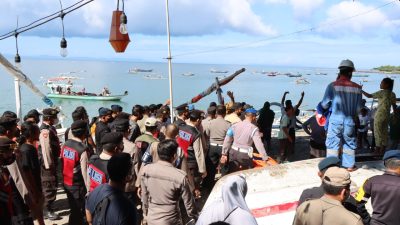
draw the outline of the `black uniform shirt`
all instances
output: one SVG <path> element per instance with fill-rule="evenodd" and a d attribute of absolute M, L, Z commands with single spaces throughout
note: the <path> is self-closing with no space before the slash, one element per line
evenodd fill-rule
<path fill-rule="evenodd" d="M 371 220 L 370 225 L 380 225 L 384 224 L 391 225 L 396 225 L 400 224 L 400 215 L 399 211 L 400 207 L 400 176 L 396 174 L 389 172 L 385 172 L 384 174 L 372 177 L 366 180 L 362 187 L 358 191 L 356 195 L 356 199 L 359 204 L 364 205 L 368 200 L 371 196 L 373 212 Z"/>
<path fill-rule="evenodd" d="M 29 144 L 22 144 L 20 148 L 21 155 L 22 161 L 22 166 L 25 171 L 31 171 L 36 185 L 37 190 L 42 190 L 41 183 L 41 170 L 39 162 L 38 153 L 35 147 Z"/>

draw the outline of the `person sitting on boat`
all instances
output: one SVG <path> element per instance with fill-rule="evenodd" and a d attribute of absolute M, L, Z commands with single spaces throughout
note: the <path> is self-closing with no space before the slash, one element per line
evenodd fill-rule
<path fill-rule="evenodd" d="M 104 87 L 102 91 L 102 94 L 100 95 L 105 96 L 109 96 L 111 94 L 108 88 L 106 87 Z"/>
<path fill-rule="evenodd" d="M 71 93 L 71 87 L 67 87 L 66 92 L 67 95 L 71 95 L 72 91 Z"/>

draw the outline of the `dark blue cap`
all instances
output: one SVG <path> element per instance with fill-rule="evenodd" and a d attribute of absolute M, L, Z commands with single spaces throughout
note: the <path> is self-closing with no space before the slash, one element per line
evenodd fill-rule
<path fill-rule="evenodd" d="M 245 110 L 246 115 L 247 113 L 251 113 L 256 115 L 257 114 L 257 110 L 256 110 L 253 108 L 249 108 Z"/>
<path fill-rule="evenodd" d="M 383 157 L 383 159 L 384 161 L 391 158 L 395 158 L 400 159 L 400 150 L 388 150 L 390 151 L 386 151 Z"/>
<path fill-rule="evenodd" d="M 102 116 L 111 115 L 112 111 L 111 110 L 107 108 L 101 107 L 99 110 L 99 116 Z"/>
<path fill-rule="evenodd" d="M 330 156 L 332 157 L 328 157 L 319 162 L 318 167 L 319 171 L 323 172 L 327 169 L 331 167 L 335 166 L 339 167 L 340 166 L 340 162 L 339 158 L 338 158 L 334 156 Z"/>
<path fill-rule="evenodd" d="M 114 112 L 122 112 L 123 108 L 119 105 L 111 105 L 111 110 Z"/>

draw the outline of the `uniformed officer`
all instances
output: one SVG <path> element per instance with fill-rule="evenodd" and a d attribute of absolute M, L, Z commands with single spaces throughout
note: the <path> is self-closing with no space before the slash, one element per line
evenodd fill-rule
<path fill-rule="evenodd" d="M 182 224 L 182 219 L 179 207 L 179 201 L 182 197 L 189 219 L 196 219 L 198 215 L 194 200 L 189 187 L 188 180 L 185 172 L 174 167 L 174 163 L 177 158 L 177 153 L 178 145 L 175 140 L 164 140 L 158 144 L 158 154 L 160 159 L 158 162 L 147 165 L 143 168 L 143 175 L 141 178 L 143 210 L 148 225 L 163 224 Z"/>
<path fill-rule="evenodd" d="M 324 196 L 318 199 L 306 201 L 297 208 L 294 220 L 293 225 L 319 225 L 324 224 L 328 225 L 332 224 L 339 225 L 363 225 L 361 218 L 358 215 L 347 210 L 342 204 L 350 195 L 350 186 L 351 182 L 349 173 L 346 169 L 335 167 L 331 167 L 325 172 L 322 183 L 322 186 L 324 190 Z"/>
<path fill-rule="evenodd" d="M 101 107 L 99 110 L 99 120 L 96 124 L 95 135 L 96 153 L 99 155 L 100 155 L 102 150 L 103 150 L 102 144 L 101 144 L 103 136 L 107 133 L 111 132 L 111 130 L 109 126 L 108 125 L 109 122 L 111 122 L 112 116 L 111 117 L 112 112 L 110 109 Z"/>
<path fill-rule="evenodd" d="M 201 180 L 207 176 L 205 161 L 205 153 L 203 143 L 201 138 L 201 134 L 197 127 L 201 124 L 201 118 L 202 112 L 198 110 L 193 110 L 189 115 L 189 119 L 188 123 L 179 126 L 179 132 L 178 136 L 177 141 L 180 147 L 183 151 L 185 155 L 185 162 L 182 169 L 188 174 L 190 184 L 195 193 L 196 198 L 200 197 L 200 186 Z M 185 165 L 187 168 L 185 169 Z"/>
<path fill-rule="evenodd" d="M 24 117 L 24 121 L 30 121 L 36 124 L 38 124 L 40 121 L 40 116 L 43 115 L 39 113 L 36 109 L 33 109 L 29 111 Z"/>
<path fill-rule="evenodd" d="M 103 149 L 102 153 L 99 155 L 95 154 L 90 157 L 88 169 L 88 180 L 87 189 L 92 192 L 95 188 L 101 184 L 108 182 L 109 178 L 107 170 L 107 166 L 108 162 L 112 156 L 123 151 L 124 147 L 123 142 L 123 135 L 118 132 L 113 132 L 109 133 L 105 133 L 101 141 Z"/>
<path fill-rule="evenodd" d="M 187 122 L 184 122 L 188 119 L 189 113 L 188 106 L 186 104 L 176 107 L 177 115 L 175 122 L 174 122 L 178 127 L 185 124 Z"/>
<path fill-rule="evenodd" d="M 373 213 L 369 224 L 373 225 L 390 224 L 400 224 L 399 208 L 400 206 L 400 150 L 390 150 L 385 153 L 383 158 L 386 169 L 385 173 L 382 175 L 378 175 L 367 179 L 357 193 L 355 197 L 359 205 L 365 205 L 370 197 L 371 198 Z"/>
<path fill-rule="evenodd" d="M 226 108 L 223 104 L 216 107 L 216 118 L 210 121 L 208 126 L 205 130 L 206 135 L 209 137 L 209 141 L 210 145 L 209 147 L 208 156 L 211 162 L 211 164 L 208 169 L 208 174 L 206 179 L 209 183 L 210 181 L 209 188 L 211 190 L 215 183 L 215 177 L 219 163 L 219 161 L 222 155 L 222 148 L 225 136 L 230 126 L 230 123 L 224 119 L 226 112 Z M 226 174 L 226 169 L 223 169 L 221 172 L 222 176 Z"/>
<path fill-rule="evenodd" d="M 236 171 L 248 169 L 253 167 L 252 155 L 253 151 L 252 145 L 254 144 L 259 153 L 262 154 L 262 159 L 267 161 L 268 157 L 266 151 L 262 142 L 259 130 L 255 124 L 257 111 L 253 108 L 250 108 L 245 111 L 245 120 L 244 120 L 233 125 L 231 127 L 227 132 L 226 136 L 223 143 L 221 162 L 223 164 L 228 163 L 228 155 L 229 157 L 229 173 L 236 172 Z"/>
<path fill-rule="evenodd" d="M 118 119 L 114 121 L 115 132 L 121 132 L 123 135 L 123 141 L 124 147 L 123 152 L 129 154 L 131 158 L 132 166 L 131 170 L 129 174 L 129 180 L 128 180 L 125 188 L 125 192 L 127 196 L 132 202 L 132 203 L 136 203 L 136 188 L 135 184 L 136 180 L 136 174 L 134 165 L 137 164 L 135 157 L 137 148 L 136 150 L 135 144 L 128 139 L 130 131 L 130 127 L 129 120 L 127 119 Z"/>
<path fill-rule="evenodd" d="M 87 175 L 88 159 L 92 154 L 88 147 L 84 142 L 89 133 L 88 129 L 87 122 L 82 120 L 78 120 L 71 124 L 71 130 L 73 137 L 66 141 L 61 150 L 61 157 L 64 188 L 66 192 L 70 207 L 69 224 L 84 224 L 84 209 L 86 190 L 86 184 L 88 180 Z"/>
<path fill-rule="evenodd" d="M 53 125 L 58 124 L 58 120 L 57 116 L 59 112 L 57 109 L 51 108 L 47 108 L 43 110 L 43 121 L 40 127 L 39 148 L 39 157 L 41 165 L 41 171 L 42 187 L 45 201 L 44 206 L 44 218 L 51 220 L 57 220 L 61 217 L 53 211 L 53 204 L 56 199 L 57 189 L 57 169 L 58 161 L 60 154 L 60 144 L 56 129 Z"/>
<path fill-rule="evenodd" d="M 15 143 L 7 137 L 0 137 L 0 190 L 1 194 L 0 203 L 0 224 L 8 225 L 12 225 L 13 207 L 12 195 L 13 189 L 10 180 L 11 178 L 8 171 L 7 172 L 6 166 L 11 165 L 15 160 L 15 155 L 13 154 Z M 1 126 L 0 124 L 0 129 L 5 129 Z"/>

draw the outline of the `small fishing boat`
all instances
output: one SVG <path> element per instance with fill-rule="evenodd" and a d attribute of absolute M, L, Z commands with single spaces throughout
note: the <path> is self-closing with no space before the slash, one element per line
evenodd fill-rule
<path fill-rule="evenodd" d="M 188 77 L 196 75 L 195 74 L 191 72 L 187 72 L 187 73 L 180 74 L 183 76 L 187 76 Z"/>
<path fill-rule="evenodd" d="M 86 92 L 86 88 L 82 88 L 79 92 L 74 90 L 74 85 L 73 80 L 80 79 L 76 77 L 66 76 L 62 76 L 48 79 L 45 85 L 49 88 L 50 92 L 47 96 L 49 98 L 73 99 L 78 100 L 84 100 L 107 101 L 120 101 L 123 97 L 128 95 L 128 92 L 126 90 L 123 94 L 117 95 L 112 95 L 106 86 L 105 86 L 100 94 Z"/>
<path fill-rule="evenodd" d="M 230 71 L 226 70 L 218 70 L 213 68 L 209 70 L 211 71 L 209 72 L 214 73 L 227 73 Z"/>
<path fill-rule="evenodd" d="M 130 69 L 129 69 L 128 73 L 146 73 L 151 72 L 154 70 L 152 69 L 144 69 L 136 68 L 132 68 Z"/>
<path fill-rule="evenodd" d="M 329 75 L 326 73 L 322 72 L 319 72 L 315 73 L 315 75 Z"/>
<path fill-rule="evenodd" d="M 290 74 L 286 76 L 290 77 L 302 77 L 302 74 L 296 73 L 298 74 Z"/>
<path fill-rule="evenodd" d="M 305 78 L 299 78 L 296 80 L 296 84 L 310 84 L 310 81 Z"/>
<path fill-rule="evenodd" d="M 144 79 L 155 80 L 162 80 L 167 78 L 164 77 L 160 74 L 147 74 L 143 76 Z"/>

